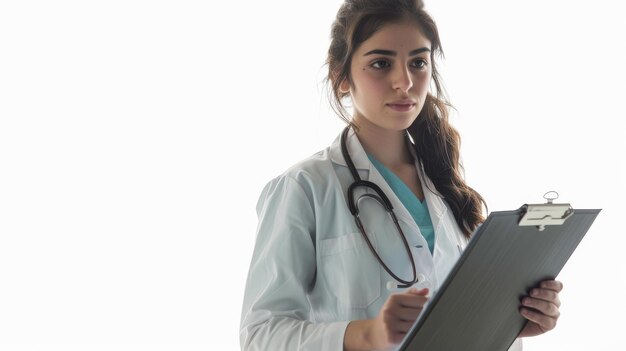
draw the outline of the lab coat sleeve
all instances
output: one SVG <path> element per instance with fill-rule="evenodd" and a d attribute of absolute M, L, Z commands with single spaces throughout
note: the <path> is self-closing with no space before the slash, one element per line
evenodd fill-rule
<path fill-rule="evenodd" d="M 343 340 L 348 321 L 321 323 L 310 322 L 310 305 L 306 291 L 314 284 L 316 273 L 315 224 L 315 216 L 312 203 L 300 184 L 293 177 L 281 176 L 268 183 L 261 194 L 257 207 L 259 221 L 256 241 L 245 289 L 240 328 L 240 345 L 242 350 L 343 350 Z"/>

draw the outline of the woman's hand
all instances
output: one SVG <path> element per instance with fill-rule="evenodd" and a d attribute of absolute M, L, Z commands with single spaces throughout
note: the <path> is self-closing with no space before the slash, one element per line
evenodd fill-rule
<path fill-rule="evenodd" d="M 406 291 L 389 296 L 376 318 L 369 320 L 354 321 L 349 324 L 344 337 L 344 350 L 389 350 L 394 348 L 401 342 L 416 320 L 429 298 L 427 296 L 429 289 L 419 289 L 411 288 Z"/>
<path fill-rule="evenodd" d="M 389 297 L 381 309 L 378 316 L 374 320 L 372 332 L 371 334 L 373 343 L 375 349 L 387 350 L 399 344 L 413 325 L 428 300 L 428 289 L 420 289 L 410 288 L 406 292 L 394 294 Z"/>
<path fill-rule="evenodd" d="M 540 287 L 532 289 L 529 293 L 529 296 L 523 298 L 521 302 L 523 306 L 520 310 L 521 314 L 529 321 L 519 335 L 519 337 L 526 337 L 540 335 L 554 328 L 560 315 L 559 308 L 561 304 L 559 297 L 559 293 L 564 286 L 561 282 L 553 280 L 548 280 L 540 283 Z"/>

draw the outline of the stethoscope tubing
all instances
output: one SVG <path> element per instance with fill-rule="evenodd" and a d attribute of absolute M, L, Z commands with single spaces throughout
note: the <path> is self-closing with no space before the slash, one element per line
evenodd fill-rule
<path fill-rule="evenodd" d="M 385 271 L 397 281 L 401 283 L 396 287 L 401 288 L 410 287 L 419 281 L 416 269 L 415 261 L 409 246 L 407 239 L 400 226 L 397 218 L 393 210 L 393 206 L 388 198 L 379 186 L 372 182 L 361 179 L 347 150 L 346 141 L 350 126 L 346 126 L 341 136 L 341 151 L 345 161 L 353 177 L 354 181 L 348 188 L 347 192 L 349 209 L 355 220 L 357 226 L 372 253 Z M 376 251 L 368 237 L 360 217 L 358 202 L 364 197 L 373 198 L 382 205 L 391 217 L 398 232 L 399 233 L 411 262 L 413 276 L 412 280 L 405 280 L 396 275 L 385 263 Z M 354 195 L 354 190 L 359 187 L 371 188 L 378 196 L 367 193 L 363 195 L 355 202 Z"/>

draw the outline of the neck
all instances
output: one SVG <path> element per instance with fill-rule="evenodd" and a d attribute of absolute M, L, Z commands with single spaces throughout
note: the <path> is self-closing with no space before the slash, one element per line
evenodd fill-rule
<path fill-rule="evenodd" d="M 371 155 L 387 167 L 391 169 L 395 169 L 407 164 L 413 164 L 413 158 L 408 148 L 406 140 L 406 130 L 394 130 L 384 129 L 370 123 L 358 121 L 359 130 L 355 130 L 360 142 L 367 153 Z"/>

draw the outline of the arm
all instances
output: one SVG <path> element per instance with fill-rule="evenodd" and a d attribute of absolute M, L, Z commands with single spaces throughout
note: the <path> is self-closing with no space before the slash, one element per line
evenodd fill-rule
<path fill-rule="evenodd" d="M 291 177 L 279 177 L 268 183 L 261 195 L 257 208 L 259 219 L 256 241 L 245 290 L 240 329 L 240 342 L 242 350 L 342 350 L 344 333 L 348 322 L 312 323 L 309 316 L 310 306 L 307 296 L 308 289 L 315 280 L 316 265 L 315 246 L 315 220 L 312 206 L 300 185 Z"/>

